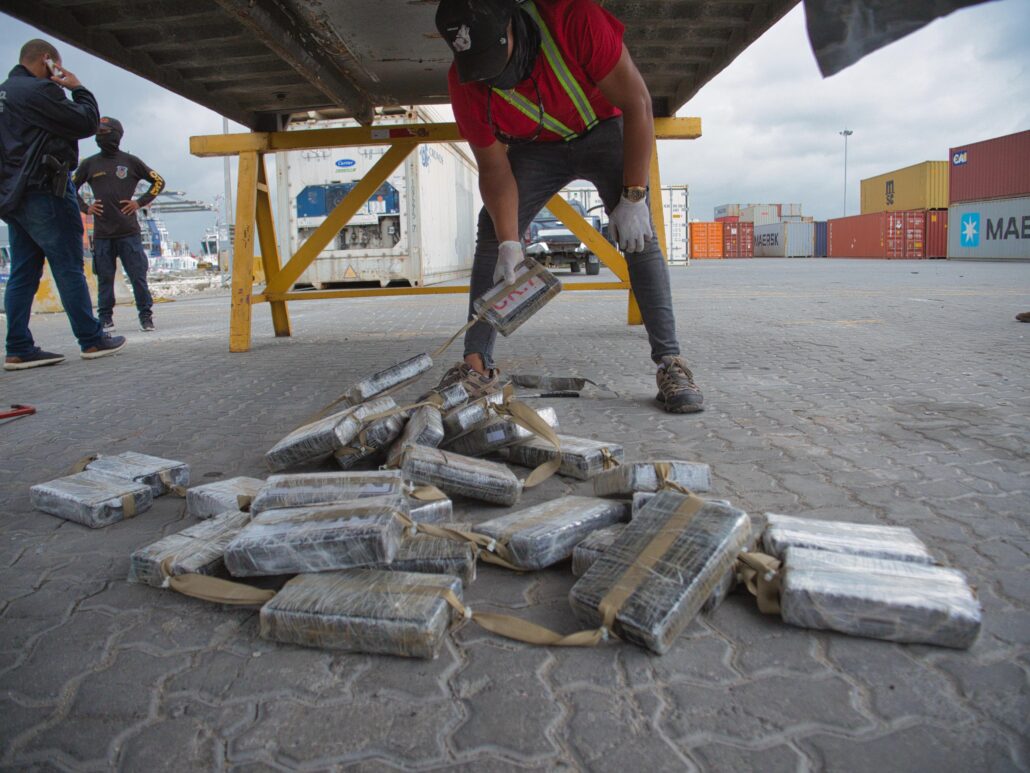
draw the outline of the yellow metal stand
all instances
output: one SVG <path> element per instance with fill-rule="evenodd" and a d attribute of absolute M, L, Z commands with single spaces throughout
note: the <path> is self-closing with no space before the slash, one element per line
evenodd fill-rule
<path fill-rule="evenodd" d="M 195 156 L 239 156 L 236 222 L 231 291 L 230 352 L 242 352 L 250 350 L 253 304 L 267 302 L 271 307 L 275 336 L 292 335 L 286 301 L 333 298 L 468 293 L 468 286 L 385 288 L 299 292 L 291 291 L 295 282 L 372 195 L 419 144 L 462 142 L 456 124 L 412 124 L 400 125 L 198 136 L 190 137 L 190 150 Z M 267 154 L 291 150 L 360 146 L 389 145 L 389 149 L 333 210 L 284 265 L 278 251 L 265 160 Z M 628 324 L 643 324 L 630 284 L 626 259 L 560 196 L 554 196 L 547 206 L 617 276 L 618 282 L 591 282 L 568 284 L 563 289 L 571 291 L 602 290 L 628 290 Z M 651 206 L 657 234 L 664 253 L 665 239 L 657 156 L 657 139 L 693 139 L 701 136 L 700 118 L 664 118 L 655 120 L 656 143 L 650 171 Z M 266 282 L 264 293 L 254 293 L 255 268 L 263 269 Z M 260 248 L 261 266 L 255 266 L 255 246 Z"/>

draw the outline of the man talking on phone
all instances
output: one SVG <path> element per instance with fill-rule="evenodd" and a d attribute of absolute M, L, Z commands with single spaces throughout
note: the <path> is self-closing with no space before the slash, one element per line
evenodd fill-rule
<path fill-rule="evenodd" d="M 62 363 L 65 356 L 36 347 L 29 328 L 32 301 L 40 283 L 45 259 L 48 263 L 83 359 L 93 359 L 117 353 L 125 346 L 125 338 L 106 335 L 94 314 L 83 268 L 83 225 L 70 173 L 78 163 L 78 140 L 95 134 L 100 116 L 95 98 L 70 71 L 64 69 L 58 52 L 52 44 L 39 39 L 30 41 L 21 48 L 19 63 L 0 86 L 0 216 L 9 226 L 11 268 L 4 298 L 7 323 L 5 370 L 19 370 Z M 71 99 L 66 98 L 62 87 L 70 91 Z"/>
<path fill-rule="evenodd" d="M 658 403 L 669 413 L 687 413 L 703 410 L 703 397 L 685 360 L 680 356 L 667 269 L 650 217 L 648 183 L 654 133 L 651 99 L 646 85 L 623 42 L 623 24 L 592 0 L 440 0 L 435 24 L 455 57 L 449 73 L 450 98 L 460 133 L 470 144 L 479 166 L 479 182 L 485 206 L 480 214 L 471 285 L 472 299 L 484 294 L 497 280 L 513 281 L 515 268 L 524 258 L 520 238 L 534 216 L 554 194 L 574 180 L 583 178 L 595 185 L 609 214 L 609 233 L 626 255 L 630 278 L 649 338 L 651 359 L 657 364 Z M 461 381 L 472 395 L 492 391 L 500 381 L 492 359 L 496 333 L 488 324 L 478 322 L 466 335 L 464 360 L 447 373 L 442 384 Z"/>

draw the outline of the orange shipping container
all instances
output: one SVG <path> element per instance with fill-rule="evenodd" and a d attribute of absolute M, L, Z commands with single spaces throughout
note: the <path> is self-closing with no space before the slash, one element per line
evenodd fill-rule
<path fill-rule="evenodd" d="M 690 226 L 690 251 L 692 259 L 714 259 L 723 257 L 723 223 L 715 222 L 692 222 Z"/>

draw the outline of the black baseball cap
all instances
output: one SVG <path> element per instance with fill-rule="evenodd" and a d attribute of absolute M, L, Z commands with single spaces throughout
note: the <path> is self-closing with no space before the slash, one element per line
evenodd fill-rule
<path fill-rule="evenodd" d="M 105 116 L 100 118 L 100 120 L 97 133 L 105 133 L 109 131 L 114 133 L 123 134 L 124 132 L 122 124 L 117 119 Z"/>
<path fill-rule="evenodd" d="M 459 80 L 463 83 L 492 79 L 503 71 L 508 61 L 508 26 L 517 7 L 516 0 L 441 0 L 435 18 L 438 30 L 454 54 Z"/>

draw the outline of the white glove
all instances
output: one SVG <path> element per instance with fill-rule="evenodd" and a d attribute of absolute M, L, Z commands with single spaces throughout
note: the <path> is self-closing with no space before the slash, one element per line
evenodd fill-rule
<path fill-rule="evenodd" d="M 506 285 L 515 284 L 515 269 L 524 260 L 522 244 L 517 241 L 502 241 L 499 246 L 498 257 L 493 276 L 493 280 L 495 284 L 503 280 Z"/>
<path fill-rule="evenodd" d="M 646 198 L 636 202 L 632 202 L 622 197 L 619 203 L 611 214 L 609 221 L 609 236 L 625 253 L 639 252 L 644 249 L 645 242 L 653 237 L 648 203 Z"/>

